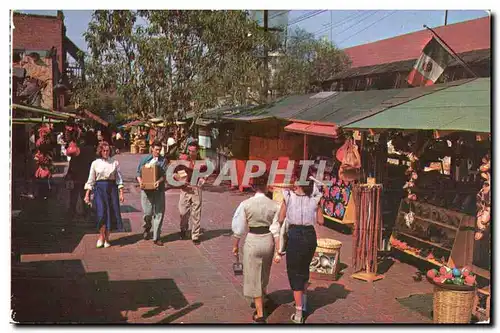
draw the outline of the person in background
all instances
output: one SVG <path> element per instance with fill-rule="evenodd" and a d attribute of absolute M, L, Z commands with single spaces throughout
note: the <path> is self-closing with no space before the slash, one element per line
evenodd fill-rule
<path fill-rule="evenodd" d="M 200 242 L 201 226 L 202 192 L 202 187 L 206 180 L 206 178 L 199 178 L 197 185 L 191 185 L 191 179 L 195 166 L 195 162 L 199 159 L 198 154 L 198 146 L 196 142 L 192 142 L 188 147 L 188 155 L 181 157 L 189 162 L 190 166 L 187 168 L 181 164 L 175 169 L 174 179 L 178 181 L 183 181 L 179 177 L 177 173 L 180 169 L 186 171 L 187 177 L 185 180 L 185 184 L 181 187 L 179 203 L 180 221 L 180 235 L 181 239 L 187 239 L 188 235 L 189 221 L 191 221 L 192 228 L 191 237 L 194 244 L 199 246 Z M 200 165 L 200 172 L 205 172 L 207 168 L 206 165 Z"/>
<path fill-rule="evenodd" d="M 63 159 L 66 155 L 66 143 L 64 140 L 64 133 L 62 132 L 60 132 L 57 137 L 57 143 L 60 147 L 60 158 Z"/>
<path fill-rule="evenodd" d="M 29 149 L 31 153 L 35 153 L 36 149 L 36 138 L 35 131 L 33 130 L 30 131 L 29 142 Z"/>
<path fill-rule="evenodd" d="M 162 146 L 160 142 L 156 141 L 152 143 L 152 153 L 142 158 L 137 169 L 137 177 L 141 190 L 141 204 L 144 212 L 143 223 L 144 232 L 143 237 L 145 240 L 149 238 L 151 227 L 153 227 L 153 243 L 158 246 L 164 246 L 160 238 L 161 230 L 165 209 L 165 176 L 167 165 L 168 164 L 166 159 L 160 155 L 160 153 Z M 159 179 L 156 181 L 154 190 L 145 190 L 144 188 L 142 176 L 142 168 L 146 165 L 154 167 L 158 167 L 159 175 L 158 173 Z"/>
<path fill-rule="evenodd" d="M 116 134 L 115 139 L 116 153 L 119 154 L 122 149 L 123 149 L 124 145 L 123 135 L 122 135 L 121 131 L 118 131 Z"/>
<path fill-rule="evenodd" d="M 177 146 L 176 141 L 174 137 L 175 136 L 174 132 L 170 131 L 169 130 L 168 137 L 166 144 L 166 149 L 165 153 L 167 157 L 168 156 L 172 159 L 175 155 L 177 151 Z"/>
<path fill-rule="evenodd" d="M 109 237 L 111 229 L 113 228 L 119 231 L 123 231 L 123 225 L 120 210 L 120 202 L 124 203 L 123 188 L 123 181 L 118 162 L 110 157 L 111 147 L 107 142 L 103 141 L 98 144 L 97 151 L 98 158 L 92 162 L 88 179 L 85 185 L 86 192 L 85 197 L 85 202 L 90 205 L 90 192 L 94 192 L 94 202 L 96 209 L 97 225 L 99 232 L 99 236 L 96 247 L 99 248 L 105 247 L 106 248 L 110 247 Z"/>
<path fill-rule="evenodd" d="M 95 150 L 93 132 L 87 131 L 84 136 L 83 144 L 81 145 L 79 154 L 71 159 L 69 165 L 68 170 L 65 176 L 65 180 L 70 181 L 74 184 L 70 192 L 70 202 L 67 214 L 70 220 L 75 214 L 78 200 L 80 197 L 83 201 L 85 197 L 85 185 L 89 175 L 92 163 L 95 159 Z M 89 210 L 88 205 L 84 205 L 84 214 L 86 218 L 89 216 Z"/>
<path fill-rule="evenodd" d="M 131 135 L 130 137 L 130 132 L 129 130 L 125 130 L 124 135 L 125 146 L 128 147 L 130 146 L 130 141 Z"/>
<path fill-rule="evenodd" d="M 242 202 L 237 208 L 232 220 L 232 228 L 234 235 L 233 255 L 238 256 L 240 239 L 248 229 L 243 250 L 243 293 L 245 297 L 253 298 L 256 310 L 253 316 L 254 323 L 265 323 L 264 304 L 264 299 L 270 275 L 274 252 L 278 253 L 278 241 L 280 229 L 278 224 L 279 204 L 266 196 L 268 177 L 265 175 L 255 179 L 254 178 L 253 187 L 256 193 L 254 196 Z"/>
<path fill-rule="evenodd" d="M 309 278 L 309 267 L 317 246 L 317 239 L 314 224 L 317 223 L 323 226 L 324 220 L 323 213 L 320 205 L 321 193 L 315 190 L 315 185 L 310 180 L 308 185 L 304 186 L 296 184 L 293 190 L 283 190 L 283 202 L 280 209 L 279 221 L 280 225 L 287 219 L 288 227 L 288 239 L 286 255 L 287 274 L 295 302 L 295 313 L 291 315 L 291 320 L 295 323 L 304 323 L 304 313 L 307 312 L 307 290 Z M 274 260 L 277 264 L 281 259 L 281 256 L 276 254 Z M 296 171 L 295 180 L 299 178 L 300 173 Z"/>

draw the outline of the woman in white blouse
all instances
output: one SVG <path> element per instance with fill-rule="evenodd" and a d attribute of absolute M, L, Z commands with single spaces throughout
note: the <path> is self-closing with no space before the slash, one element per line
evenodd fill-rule
<path fill-rule="evenodd" d="M 100 233 L 97 243 L 97 248 L 105 247 L 106 248 L 110 246 L 109 239 L 110 230 L 113 228 L 119 231 L 123 231 L 123 225 L 120 210 L 120 202 L 124 202 L 123 191 L 123 180 L 120 171 L 118 162 L 110 157 L 110 146 L 107 142 L 103 141 L 98 144 L 97 151 L 98 158 L 92 163 L 88 180 L 85 186 L 86 193 L 85 198 L 86 204 L 90 203 L 90 192 L 94 192 L 94 204 L 96 208 L 97 216 L 97 225 Z"/>
<path fill-rule="evenodd" d="M 307 185 L 299 185 L 296 180 L 294 190 L 284 190 L 283 197 L 284 200 L 281 206 L 279 216 L 279 223 L 288 223 L 288 237 L 286 253 L 287 258 L 286 262 L 288 279 L 294 296 L 296 310 L 290 319 L 295 323 L 303 323 L 306 310 L 306 294 L 309 278 L 309 267 L 317 246 L 317 239 L 314 224 L 319 223 L 321 226 L 324 222 L 322 210 L 319 204 L 321 198 L 321 194 L 316 188 L 315 184 L 311 182 Z M 275 262 L 279 262 L 281 257 L 279 254 L 275 256 Z"/>

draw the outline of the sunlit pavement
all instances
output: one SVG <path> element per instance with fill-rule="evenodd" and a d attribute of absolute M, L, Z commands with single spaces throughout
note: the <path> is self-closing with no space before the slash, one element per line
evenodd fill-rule
<path fill-rule="evenodd" d="M 12 267 L 13 320 L 23 323 L 35 322 L 52 323 L 251 323 L 252 310 L 242 293 L 242 276 L 234 276 L 232 269 L 232 256 L 231 217 L 238 204 L 252 194 L 230 190 L 226 187 L 213 187 L 207 184 L 203 193 L 202 220 L 203 234 L 200 245 L 196 246 L 189 240 L 179 240 L 178 190 L 172 188 L 166 192 L 166 211 L 162 232 L 163 247 L 155 246 L 151 240 L 142 240 L 140 192 L 135 183 L 135 173 L 140 155 L 121 154 L 117 156 L 126 182 L 125 202 L 122 206 L 122 215 L 126 228 L 126 233 L 111 233 L 111 248 L 95 249 L 97 234 L 94 222 L 78 218 L 71 220 L 63 217 L 70 198 L 60 178 L 56 178 L 56 185 L 49 202 L 37 205 L 32 201 L 25 203 L 23 213 L 12 222 L 12 240 L 13 244 Z M 401 305 L 396 299 L 412 295 L 432 292 L 432 287 L 426 281 L 416 282 L 412 279 L 417 268 L 395 261 L 385 274 L 385 278 L 372 284 L 351 278 L 352 243 L 351 236 L 326 227 L 317 227 L 318 236 L 336 239 L 342 242 L 341 261 L 345 267 L 339 280 L 334 282 L 313 280 L 309 290 L 310 314 L 305 323 L 429 323 L 430 319 Z M 289 323 L 293 307 L 293 301 L 286 274 L 285 259 L 280 264 L 274 265 L 268 292 L 271 299 L 278 304 L 269 315 L 268 323 Z"/>

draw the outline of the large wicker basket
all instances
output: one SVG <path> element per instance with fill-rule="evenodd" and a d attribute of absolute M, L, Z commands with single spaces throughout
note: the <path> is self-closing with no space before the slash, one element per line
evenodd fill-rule
<path fill-rule="evenodd" d="M 316 252 L 329 253 L 337 253 L 340 249 L 342 247 L 342 243 L 340 241 L 332 239 L 324 238 L 319 238 L 321 239 L 317 239 L 317 247 Z"/>
<path fill-rule="evenodd" d="M 466 324 L 470 323 L 474 301 L 475 287 L 461 286 L 458 291 L 455 286 L 439 285 L 431 281 L 434 286 L 433 307 L 433 319 L 434 323 L 455 323 L 459 324 L 462 323 Z"/>

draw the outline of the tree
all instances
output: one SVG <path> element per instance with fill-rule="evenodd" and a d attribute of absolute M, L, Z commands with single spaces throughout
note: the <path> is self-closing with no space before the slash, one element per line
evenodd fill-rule
<path fill-rule="evenodd" d="M 273 89 L 280 95 L 301 94 L 320 90 L 319 83 L 327 80 L 335 74 L 345 70 L 350 64 L 349 58 L 344 52 L 328 41 L 324 40 L 316 40 L 313 34 L 298 28 L 291 35 L 288 39 L 282 55 L 278 57 L 275 63 L 275 71 L 272 82 Z"/>
<path fill-rule="evenodd" d="M 122 112 L 139 115 L 143 118 L 154 116 L 170 120 L 174 120 L 190 111 L 199 114 L 204 110 L 214 107 L 222 103 L 232 105 L 247 104 L 251 98 L 249 91 L 259 90 L 267 71 L 263 66 L 259 52 L 267 42 L 269 46 L 273 41 L 272 36 L 265 32 L 242 11 L 172 11 L 160 10 L 122 11 L 107 11 L 95 11 L 85 36 L 91 52 L 87 66 L 85 82 L 81 83 L 75 97 L 82 105 L 88 102 L 87 98 L 103 91 L 114 93 L 123 104 Z"/>

